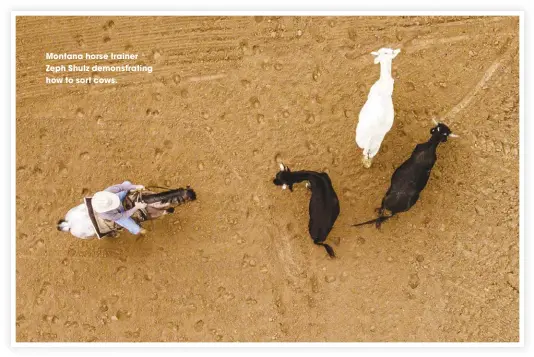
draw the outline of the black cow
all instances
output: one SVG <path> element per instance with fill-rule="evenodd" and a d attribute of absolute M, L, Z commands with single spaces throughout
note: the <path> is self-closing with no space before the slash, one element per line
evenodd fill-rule
<path fill-rule="evenodd" d="M 335 258 L 335 253 L 331 246 L 323 242 L 325 241 L 333 226 L 339 214 L 340 210 L 339 202 L 328 174 L 311 171 L 300 171 L 292 172 L 284 165 L 280 163 L 280 170 L 273 181 L 275 185 L 280 186 L 284 189 L 288 188 L 293 192 L 293 184 L 304 181 L 308 182 L 306 186 L 311 190 L 311 197 L 309 207 L 309 213 L 310 217 L 309 224 L 309 233 L 315 244 L 323 246 L 326 250 L 330 257 Z"/>
<path fill-rule="evenodd" d="M 417 145 L 413 151 L 410 158 L 395 170 L 391 179 L 391 184 L 382 201 L 381 206 L 377 211 L 380 216 L 375 219 L 354 225 L 352 226 L 358 226 L 375 223 L 377 228 L 385 221 L 400 212 L 408 211 L 417 201 L 421 192 L 425 187 L 427 183 L 432 169 L 437 159 L 436 152 L 438 145 L 442 142 L 446 142 L 448 137 L 456 137 L 446 125 L 435 122 L 437 125 L 430 130 L 431 138 L 426 142 Z M 386 215 L 386 209 L 390 214 Z"/>

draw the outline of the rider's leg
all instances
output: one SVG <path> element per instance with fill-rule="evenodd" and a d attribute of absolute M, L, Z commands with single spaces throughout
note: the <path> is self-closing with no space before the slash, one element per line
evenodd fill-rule
<path fill-rule="evenodd" d="M 116 221 L 115 222 L 129 231 L 133 234 L 136 235 L 141 233 L 142 228 L 130 217 L 126 218 L 122 218 Z"/>

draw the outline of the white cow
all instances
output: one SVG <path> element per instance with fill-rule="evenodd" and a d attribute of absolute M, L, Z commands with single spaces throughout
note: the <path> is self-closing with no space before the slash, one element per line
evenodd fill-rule
<path fill-rule="evenodd" d="M 359 120 L 356 129 L 356 143 L 363 151 L 363 157 L 362 162 L 367 169 L 371 166 L 373 157 L 378 153 L 382 142 L 385 136 L 392 126 L 394 119 L 394 112 L 392 96 L 394 81 L 391 75 L 391 70 L 392 60 L 400 53 L 400 49 L 381 48 L 379 51 L 370 53 L 375 56 L 374 63 L 380 63 L 380 78 L 373 85 L 370 90 L 367 100 L 359 114 Z"/>

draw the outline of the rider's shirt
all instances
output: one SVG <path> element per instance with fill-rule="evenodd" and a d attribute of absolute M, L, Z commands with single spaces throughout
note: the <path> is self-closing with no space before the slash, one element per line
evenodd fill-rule
<path fill-rule="evenodd" d="M 121 204 L 119 208 L 106 212 L 102 213 L 98 213 L 101 218 L 108 220 L 113 221 L 125 228 L 133 234 L 140 234 L 141 227 L 130 217 L 138 210 L 135 206 L 129 210 L 125 210 L 123 205 Z M 117 194 L 122 202 L 126 197 L 129 191 L 137 188 L 137 186 L 128 181 L 126 181 L 121 184 L 110 186 L 104 190 L 110 192 Z"/>

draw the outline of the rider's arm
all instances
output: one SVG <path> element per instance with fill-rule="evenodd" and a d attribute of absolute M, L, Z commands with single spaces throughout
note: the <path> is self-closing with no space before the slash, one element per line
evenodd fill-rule
<path fill-rule="evenodd" d="M 134 206 L 130 209 L 126 211 L 121 213 L 121 218 L 127 218 L 133 215 L 139 208 L 138 208 Z"/>
<path fill-rule="evenodd" d="M 138 188 L 138 185 L 134 185 L 130 182 L 129 181 L 125 181 L 121 184 L 119 184 L 106 188 L 105 191 L 106 191 L 114 193 L 118 193 L 123 191 L 127 191 L 134 190 Z"/>

